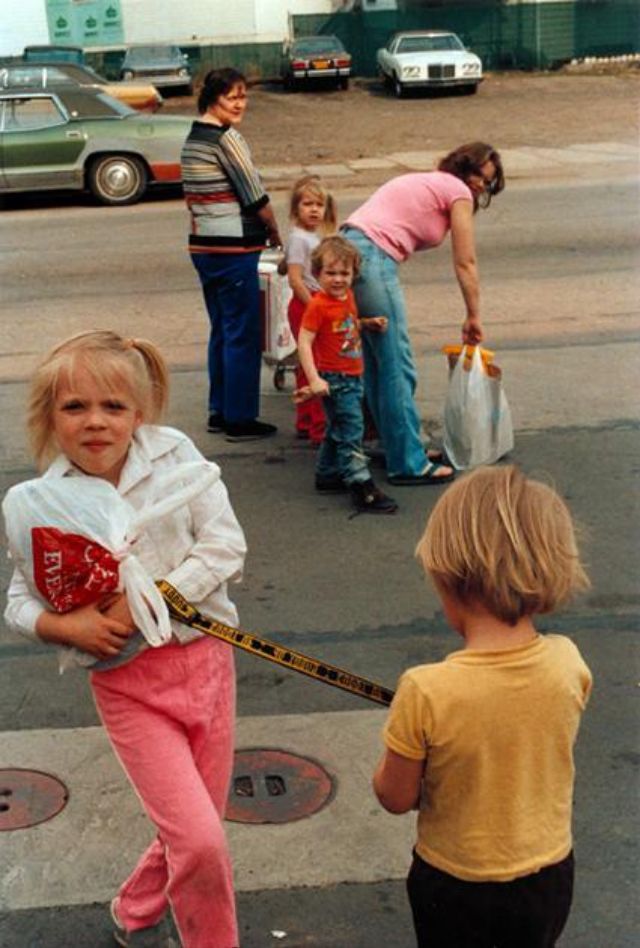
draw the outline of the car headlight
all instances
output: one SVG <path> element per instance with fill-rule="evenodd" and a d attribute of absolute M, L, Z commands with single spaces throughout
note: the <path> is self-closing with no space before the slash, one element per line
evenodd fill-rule
<path fill-rule="evenodd" d="M 420 66 L 402 66 L 402 74 L 403 78 L 416 78 L 420 76 Z"/>
<path fill-rule="evenodd" d="M 179 76 L 185 78 L 189 76 L 189 70 L 186 68 L 181 68 L 178 73 Z"/>
<path fill-rule="evenodd" d="M 462 70 L 464 75 L 477 75 L 480 71 L 480 64 L 473 62 L 468 62 L 462 64 Z"/>
<path fill-rule="evenodd" d="M 130 80 L 134 78 L 134 73 L 130 70 L 124 70 L 122 76 L 123 74 L 123 79 L 128 80 Z"/>

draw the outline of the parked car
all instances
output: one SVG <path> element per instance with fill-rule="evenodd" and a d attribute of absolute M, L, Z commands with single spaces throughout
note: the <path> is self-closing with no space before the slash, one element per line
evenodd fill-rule
<path fill-rule="evenodd" d="M 379 72 L 386 84 L 393 89 L 397 97 L 402 97 L 408 89 L 423 88 L 461 87 L 470 93 L 475 93 L 482 78 L 482 63 L 479 57 L 467 49 L 455 33 L 434 30 L 401 32 L 394 34 L 384 48 L 378 50 L 376 55 Z"/>
<path fill-rule="evenodd" d="M 284 51 L 281 69 L 281 74 L 285 88 L 293 89 L 311 81 L 331 81 L 339 87 L 346 90 L 349 84 L 352 58 L 337 36 L 309 36 L 294 40 Z"/>
<path fill-rule="evenodd" d="M 179 47 L 174 45 L 137 45 L 129 48 L 126 53 L 121 68 L 121 78 L 125 80 L 143 79 L 162 89 L 173 88 L 191 94 L 192 90 L 192 76 L 188 64 L 188 57 L 182 53 Z"/>
<path fill-rule="evenodd" d="M 0 89 L 0 194 L 59 189 L 89 190 L 103 205 L 122 205 L 136 203 L 151 185 L 181 181 L 180 152 L 192 123 L 188 117 L 140 114 L 119 101 L 103 93 L 74 86 L 61 87 L 35 92 L 23 89 Z"/>
<path fill-rule="evenodd" d="M 0 67 L 0 88 L 20 88 L 39 89 L 56 88 L 61 86 L 76 85 L 109 94 L 135 109 L 156 111 L 164 101 L 156 88 L 149 83 L 137 82 L 112 82 L 102 77 L 88 67 L 70 63 L 51 64 L 35 63 L 9 65 Z"/>

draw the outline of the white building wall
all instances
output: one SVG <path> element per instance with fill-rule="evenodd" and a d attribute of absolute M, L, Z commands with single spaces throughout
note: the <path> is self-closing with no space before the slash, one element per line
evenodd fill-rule
<path fill-rule="evenodd" d="M 180 43 L 216 41 L 223 44 L 246 42 L 280 42 L 288 35 L 290 15 L 308 13 L 330 13 L 335 7 L 333 0 L 190 0 L 182 4 L 169 0 L 121 0 L 126 43 L 169 41 Z"/>
<path fill-rule="evenodd" d="M 38 44 L 46 44 L 50 43 L 44 0 L 0 0 L 0 55 L 9 56 L 17 55 L 21 53 L 25 45 Z"/>
<path fill-rule="evenodd" d="M 257 42 L 281 42 L 289 36 L 291 15 L 330 13 L 341 5 L 337 0 L 186 0 L 182 4 L 172 0 L 120 0 L 125 43 L 174 42 L 181 44 L 214 42 L 223 44 Z M 47 23 L 46 0 L 0 0 L 0 56 L 18 55 L 26 44 L 48 44 L 50 40 Z"/>

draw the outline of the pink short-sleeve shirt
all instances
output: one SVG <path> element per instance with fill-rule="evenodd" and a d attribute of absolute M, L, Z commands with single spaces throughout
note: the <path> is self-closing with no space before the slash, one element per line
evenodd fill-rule
<path fill-rule="evenodd" d="M 434 172 L 402 174 L 383 185 L 347 219 L 346 224 L 360 230 L 385 252 L 398 262 L 406 260 L 412 253 L 438 246 L 444 239 L 450 227 L 450 209 L 456 200 L 474 201 L 472 192 L 462 180 L 447 172 Z"/>

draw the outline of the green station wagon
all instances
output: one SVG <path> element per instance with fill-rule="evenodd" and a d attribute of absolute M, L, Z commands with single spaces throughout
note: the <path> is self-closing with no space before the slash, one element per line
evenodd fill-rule
<path fill-rule="evenodd" d="M 180 153 L 192 121 L 185 117 L 158 115 L 143 115 L 103 93 L 77 87 L 60 88 L 37 92 L 21 89 L 0 89 L 0 194 L 59 189 L 89 190 L 101 204 L 122 205 L 135 203 L 144 195 L 150 185 L 177 183 L 181 180 Z"/>

